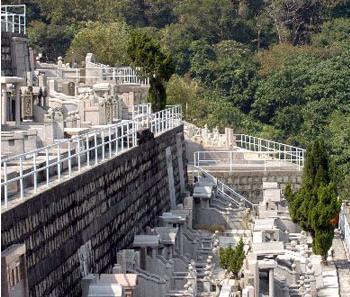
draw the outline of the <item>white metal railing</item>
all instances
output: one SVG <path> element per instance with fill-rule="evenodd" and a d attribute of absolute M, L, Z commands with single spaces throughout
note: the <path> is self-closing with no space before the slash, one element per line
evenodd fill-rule
<path fill-rule="evenodd" d="M 137 74 L 137 70 L 135 70 L 131 67 L 112 67 L 105 65 L 101 64 L 102 66 L 98 67 L 94 67 L 88 66 L 84 68 L 59 67 L 56 65 L 52 65 L 56 71 L 55 76 L 50 76 L 47 78 L 54 79 L 69 79 L 74 80 L 78 82 L 82 79 L 94 79 L 109 82 L 107 81 L 115 82 L 120 85 L 134 85 L 149 86 L 149 78 L 142 78 Z M 85 72 L 86 70 L 94 73 L 87 75 L 82 75 L 82 71 Z M 44 69 L 49 65 L 41 64 L 46 67 L 42 68 Z"/>
<path fill-rule="evenodd" d="M 303 152 L 299 151 L 257 151 L 238 150 L 234 151 L 198 151 L 194 153 L 194 166 L 198 166 L 204 168 L 209 171 L 219 172 L 246 171 L 272 171 L 276 170 L 279 171 L 302 170 L 304 161 L 304 157 Z"/>
<path fill-rule="evenodd" d="M 22 34 L 26 34 L 26 5 L 1 5 L 1 30 L 7 32 L 17 33 Z"/>
<path fill-rule="evenodd" d="M 148 127 L 149 125 L 149 120 L 151 116 L 152 112 L 151 104 L 149 103 L 145 103 L 143 104 L 133 105 L 132 114 L 132 119 L 138 121 L 140 127 Z"/>
<path fill-rule="evenodd" d="M 217 189 L 218 193 L 222 198 L 239 206 L 244 205 L 244 206 L 253 209 L 251 210 L 255 210 L 257 205 L 251 202 L 243 196 L 237 192 L 235 191 L 229 186 L 219 180 L 212 175 L 207 171 L 201 167 L 199 166 L 194 166 L 194 170 L 196 171 L 197 175 L 198 176 L 202 175 L 203 176 L 210 179 L 217 185 Z"/>
<path fill-rule="evenodd" d="M 54 182 L 60 182 L 64 176 L 70 177 L 74 173 L 80 173 L 83 167 L 89 168 L 102 162 L 137 145 L 137 132 L 140 127 L 138 119 L 125 121 L 88 132 L 73 138 L 60 140 L 51 145 L 1 160 L 1 189 L 3 204 L 5 208 L 8 206 L 8 198 L 17 195 L 23 200 L 27 194 L 30 195 L 37 193 L 39 183 L 46 183 L 46 186 L 50 186 Z M 181 125 L 181 108 L 178 106 L 174 106 L 150 115 L 150 119 L 147 122 L 151 131 L 157 135 Z"/>
<path fill-rule="evenodd" d="M 298 164 L 302 167 L 304 165 L 305 149 L 273 141 L 265 139 L 244 134 L 234 134 L 236 146 L 247 150 L 261 152 L 265 151 L 268 152 L 272 152 L 276 153 L 274 156 L 275 158 L 282 159 L 286 161 Z"/>
<path fill-rule="evenodd" d="M 343 237 L 344 245 L 347 250 L 347 251 L 350 255 L 350 210 L 349 212 L 350 206 L 350 202 L 346 201 L 342 204 L 339 216 L 339 227 L 342 233 Z"/>
<path fill-rule="evenodd" d="M 158 134 L 161 130 L 166 129 L 171 129 L 179 125 L 182 121 L 182 110 L 181 105 L 175 105 L 173 106 L 169 106 L 164 110 L 159 111 L 155 113 L 150 113 L 148 108 L 146 106 L 144 109 L 140 109 L 138 114 L 133 114 L 133 120 L 138 123 L 138 127 L 149 128 L 154 134 Z"/>
<path fill-rule="evenodd" d="M 149 78 L 142 78 L 138 75 L 137 70 L 138 72 L 139 68 L 136 68 L 136 70 L 131 67 L 119 67 L 114 69 L 113 75 L 115 76 L 117 83 L 122 84 L 139 85 L 143 85 L 148 86 L 149 84 Z"/>

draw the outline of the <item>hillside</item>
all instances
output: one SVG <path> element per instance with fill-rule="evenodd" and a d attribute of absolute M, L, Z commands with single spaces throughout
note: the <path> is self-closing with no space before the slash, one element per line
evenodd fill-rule
<path fill-rule="evenodd" d="M 198 125 L 223 128 L 230 125 L 236 132 L 243 132 L 304 147 L 317 138 L 322 138 L 331 152 L 339 175 L 339 183 L 344 197 L 350 196 L 350 4 L 348 0 L 327 1 L 323 0 L 270 0 L 266 1 L 242 0 L 124 0 L 120 1 L 104 0 L 79 0 L 75 1 L 53 0 L 28 0 L 29 35 L 32 46 L 48 60 L 55 60 L 59 56 L 64 56 L 66 61 L 79 64 L 87 52 L 93 51 L 101 62 L 113 65 L 131 64 L 126 48 L 131 32 L 138 30 L 146 33 L 159 43 L 163 50 L 171 55 L 175 73 L 166 84 L 168 103 L 183 103 L 186 119 Z"/>

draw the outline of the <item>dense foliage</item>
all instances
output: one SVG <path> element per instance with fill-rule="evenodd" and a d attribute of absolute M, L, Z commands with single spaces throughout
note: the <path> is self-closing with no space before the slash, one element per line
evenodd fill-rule
<path fill-rule="evenodd" d="M 340 171 L 339 188 L 343 183 L 342 196 L 346 195 L 350 169 L 350 124 L 350 2 L 346 0 L 265 0 L 123 0 L 119 1 L 105 0 L 28 0 L 29 34 L 31 44 L 50 61 L 64 55 L 66 62 L 80 62 L 88 51 L 94 51 L 100 61 L 112 65 L 131 64 L 126 48 L 132 31 L 144 32 L 162 48 L 157 51 L 173 61 L 169 73 L 175 70 L 176 75 L 170 78 L 153 81 L 154 88 L 163 98 L 167 93 L 168 103 L 182 103 L 188 119 L 196 124 L 222 128 L 229 126 L 238 132 L 244 132 L 304 147 L 319 138 L 324 140 Z"/>
<path fill-rule="evenodd" d="M 243 265 L 243 264 L 245 257 L 244 248 L 244 244 L 242 239 L 242 237 L 235 248 L 233 248 L 230 246 L 226 248 L 220 248 L 219 256 L 220 266 L 224 269 L 226 269 L 228 273 L 232 273 L 232 274 L 234 278 L 238 278 L 238 275 Z"/>
<path fill-rule="evenodd" d="M 325 259 L 328 251 L 331 246 L 334 235 L 334 230 L 336 223 L 336 219 L 340 209 L 340 202 L 337 196 L 337 190 L 334 182 L 337 176 L 335 168 L 330 159 L 322 140 L 317 140 L 308 148 L 304 169 L 303 182 L 300 190 L 296 193 L 292 193 L 290 185 L 286 188 L 285 194 L 289 207 L 289 211 L 294 222 L 299 224 L 302 229 L 310 233 L 313 238 L 313 252 L 320 255 Z"/>
<path fill-rule="evenodd" d="M 171 55 L 162 50 L 157 41 L 144 32 L 135 31 L 131 33 L 127 48 L 127 52 L 134 67 L 140 67 L 139 73 L 145 77 L 149 77 L 150 85 L 148 96 L 148 100 L 152 103 L 153 110 L 158 111 L 164 109 L 166 105 L 166 95 L 165 82 L 169 80 L 174 71 Z"/>

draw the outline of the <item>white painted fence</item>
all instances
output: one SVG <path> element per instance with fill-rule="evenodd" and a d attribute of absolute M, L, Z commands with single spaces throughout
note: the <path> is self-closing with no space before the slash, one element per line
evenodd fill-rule
<path fill-rule="evenodd" d="M 85 79 L 96 79 L 100 82 L 115 82 L 119 85 L 130 85 L 149 86 L 149 78 L 143 78 L 138 75 L 137 71 L 131 67 L 111 67 L 102 63 L 100 67 L 94 67 L 88 66 L 85 68 L 57 67 L 59 66 L 53 65 L 55 68 L 55 76 L 50 76 L 47 78 L 54 79 L 63 79 L 70 80 L 78 82 Z M 93 74 L 81 75 L 87 70 Z M 45 66 L 45 63 L 41 63 L 42 66 Z M 50 66 L 46 64 L 46 65 L 46 67 Z"/>
<path fill-rule="evenodd" d="M 1 5 L 1 30 L 7 32 L 17 33 L 22 34 L 26 34 L 26 5 Z"/>
<path fill-rule="evenodd" d="M 9 196 L 14 196 L 19 195 L 22 200 L 27 196 L 37 193 L 39 182 L 45 182 L 48 188 L 53 182 L 59 182 L 66 176 L 70 177 L 75 173 L 80 173 L 83 167 L 88 168 L 96 165 L 137 145 L 137 130 L 142 127 L 144 115 L 141 112 L 134 120 L 126 121 L 96 129 L 89 132 L 70 139 L 59 140 L 54 144 L 15 156 L 7 158 L 1 161 L 2 180 L 1 181 L 1 191 L 5 208 L 7 207 Z M 146 126 L 157 136 L 182 124 L 181 106 L 173 106 L 164 110 L 151 114 L 147 114 Z M 28 189 L 28 193 L 24 190 Z"/>
<path fill-rule="evenodd" d="M 339 216 L 339 227 L 344 237 L 344 243 L 348 253 L 350 254 L 350 219 L 349 221 L 350 215 L 350 202 L 345 201 L 342 206 L 341 209 Z"/>
<path fill-rule="evenodd" d="M 293 163 L 297 163 L 298 165 L 303 166 L 304 159 L 305 155 L 305 149 L 273 141 L 265 139 L 244 134 L 234 134 L 235 142 L 237 147 L 251 151 L 264 152 L 264 151 L 277 153 L 278 159 L 282 159 L 287 160 Z"/>
<path fill-rule="evenodd" d="M 115 68 L 113 74 L 118 84 L 127 85 L 139 85 L 148 86 L 149 84 L 149 78 L 141 78 L 137 72 L 139 68 L 134 69 L 130 67 L 117 67 L 119 68 Z"/>
<path fill-rule="evenodd" d="M 279 171 L 302 170 L 304 163 L 304 152 L 292 151 L 251 151 L 238 149 L 234 151 L 198 151 L 194 153 L 194 166 L 198 166 L 210 171 L 217 172 L 248 171 Z"/>

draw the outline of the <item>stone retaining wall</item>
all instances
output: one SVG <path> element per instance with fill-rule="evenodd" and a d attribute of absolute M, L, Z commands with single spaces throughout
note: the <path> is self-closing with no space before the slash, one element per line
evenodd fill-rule
<path fill-rule="evenodd" d="M 302 171 L 268 171 L 236 172 L 209 172 L 221 181 L 230 186 L 235 190 L 243 195 L 248 198 L 251 202 L 256 203 L 261 202 L 263 198 L 262 187 L 262 182 L 277 182 L 279 186 L 283 191 L 288 183 L 291 183 L 293 189 L 297 191 L 300 187 L 302 180 Z"/>
<path fill-rule="evenodd" d="M 134 235 L 147 226 L 155 226 L 159 215 L 170 207 L 169 185 L 165 150 L 170 146 L 173 165 L 175 195 L 177 202 L 181 202 L 179 163 L 178 156 L 183 156 L 184 176 L 185 184 L 187 184 L 187 174 L 185 153 L 178 154 L 176 143 L 176 135 L 181 135 L 183 153 L 185 149 L 182 125 L 125 153 L 96 166 L 41 193 L 2 214 L 1 237 L 3 250 L 15 243 L 25 243 L 27 252 L 28 277 L 30 296 L 81 296 L 80 282 L 84 269 L 94 273 L 110 272 L 116 260 L 116 251 L 131 247 Z"/>

